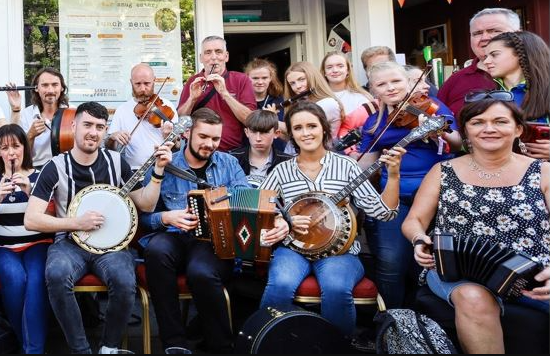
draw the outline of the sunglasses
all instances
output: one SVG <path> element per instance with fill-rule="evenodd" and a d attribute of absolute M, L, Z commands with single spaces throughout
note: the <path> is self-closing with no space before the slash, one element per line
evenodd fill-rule
<path fill-rule="evenodd" d="M 513 93 L 508 91 L 502 90 L 495 90 L 491 91 L 485 91 L 471 92 L 466 95 L 464 99 L 465 103 L 469 103 L 476 102 L 482 100 L 490 99 L 509 102 L 514 101 L 514 97 Z"/>

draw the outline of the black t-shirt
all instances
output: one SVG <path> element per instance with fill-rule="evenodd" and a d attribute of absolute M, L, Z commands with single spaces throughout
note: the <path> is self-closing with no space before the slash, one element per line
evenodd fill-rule
<path fill-rule="evenodd" d="M 207 177 L 206 172 L 208 165 L 209 167 L 210 161 L 211 160 L 207 161 L 205 165 L 204 165 L 200 168 L 194 169 L 196 168 L 191 168 L 191 169 L 195 174 L 197 177 L 205 181 L 207 181 Z M 208 188 L 202 184 L 198 184 L 198 189 L 203 189 Z"/>
<path fill-rule="evenodd" d="M 120 156 L 117 152 L 100 149 L 97 159 L 90 166 L 83 166 L 75 161 L 70 152 L 61 154 L 55 157 L 44 166 L 32 191 L 32 195 L 45 201 L 49 201 L 53 196 L 56 206 L 56 213 L 58 217 L 66 217 L 66 211 L 73 197 L 82 189 L 93 184 L 108 184 L 120 187 L 131 178 L 132 172 L 129 165 Z M 132 191 L 139 189 L 143 186 L 140 181 L 133 187 Z"/>
<path fill-rule="evenodd" d="M 191 169 L 196 176 L 206 182 L 208 182 L 208 179 L 206 179 L 206 169 L 210 164 L 210 160 L 208 160 L 205 165 L 200 168 L 191 168 Z M 201 183 L 197 184 L 197 189 L 204 189 L 208 188 L 203 184 L 199 184 Z"/>

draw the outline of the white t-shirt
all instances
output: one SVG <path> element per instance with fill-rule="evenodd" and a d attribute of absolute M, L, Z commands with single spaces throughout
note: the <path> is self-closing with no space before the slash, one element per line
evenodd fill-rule
<path fill-rule="evenodd" d="M 346 115 L 352 112 L 356 109 L 363 104 L 369 102 L 366 96 L 362 94 L 350 91 L 346 89 L 342 91 L 334 92 L 334 94 L 342 103 Z"/>
<path fill-rule="evenodd" d="M 144 119 L 131 136 L 130 142 L 126 147 L 124 151 L 124 157 L 132 169 L 139 169 L 154 152 L 155 145 L 161 144 L 164 140 L 161 128 L 157 128 Z M 108 133 L 110 135 L 121 130 L 130 134 L 139 121 L 134 111 L 137 102 L 132 98 L 118 107 L 114 114 L 109 126 Z M 174 112 L 176 116 L 172 119 L 172 123 L 178 123 L 177 111 L 173 104 L 168 100 L 161 98 L 164 104 L 169 106 Z"/>
<path fill-rule="evenodd" d="M 38 167 L 42 166 L 48 162 L 52 158 L 51 141 L 51 131 L 47 129 L 34 139 L 33 149 L 31 153 L 33 162 L 33 166 Z M 40 111 L 37 105 L 31 105 L 22 110 L 20 114 L 20 125 L 27 134 L 29 131 L 37 115 L 40 115 Z M 46 120 L 46 124 L 51 128 L 51 118 L 43 118 Z"/>
<path fill-rule="evenodd" d="M 341 119 L 341 114 L 340 107 L 337 101 L 331 97 L 327 97 L 315 103 L 320 106 L 323 110 L 331 127 L 331 134 L 333 138 L 337 136 L 341 123 L 342 117 Z"/>

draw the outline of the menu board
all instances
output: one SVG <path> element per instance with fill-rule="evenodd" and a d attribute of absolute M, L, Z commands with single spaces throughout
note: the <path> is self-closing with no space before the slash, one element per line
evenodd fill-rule
<path fill-rule="evenodd" d="M 153 69 L 156 76 L 155 94 L 162 86 L 161 96 L 177 104 L 182 88 L 182 68 L 179 0 L 59 0 L 60 48 L 60 58 L 61 70 L 69 90 L 69 98 L 72 105 L 88 101 L 98 101 L 112 110 L 133 96 L 130 78 L 131 67 L 139 63 L 148 63 Z"/>

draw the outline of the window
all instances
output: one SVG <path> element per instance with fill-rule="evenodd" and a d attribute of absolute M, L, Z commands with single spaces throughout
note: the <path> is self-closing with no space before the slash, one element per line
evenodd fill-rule
<path fill-rule="evenodd" d="M 273 22 L 290 21 L 290 13 L 289 0 L 257 0 L 253 1 L 247 0 L 222 0 L 223 18 L 223 22 Z"/>

